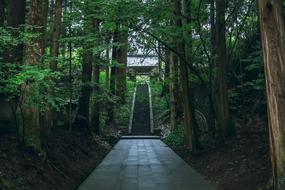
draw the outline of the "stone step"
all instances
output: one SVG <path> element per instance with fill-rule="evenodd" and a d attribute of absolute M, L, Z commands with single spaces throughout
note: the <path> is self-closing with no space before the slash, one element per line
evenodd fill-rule
<path fill-rule="evenodd" d="M 161 139 L 161 137 L 159 136 L 135 136 L 130 135 L 126 136 L 121 136 L 120 140 L 121 139 L 123 140 L 126 139 Z"/>

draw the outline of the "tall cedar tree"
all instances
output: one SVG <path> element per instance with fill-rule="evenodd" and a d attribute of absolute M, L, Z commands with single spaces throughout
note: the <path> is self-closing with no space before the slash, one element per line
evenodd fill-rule
<path fill-rule="evenodd" d="M 265 70 L 267 92 L 267 96 L 269 129 L 271 153 L 273 176 L 273 186 L 274 190 L 285 190 L 285 30 L 283 9 L 281 0 L 274 0 L 270 1 L 264 0 L 258 0 L 259 13 L 260 27 Z"/>
<path fill-rule="evenodd" d="M 215 53 L 214 62 L 215 66 L 213 92 L 215 108 L 216 117 L 218 126 L 221 130 L 224 136 L 228 136 L 233 135 L 235 131 L 234 127 L 231 123 L 229 109 L 228 91 L 227 76 L 227 61 L 226 40 L 225 11 L 226 7 L 225 0 L 216 0 L 216 8 L 215 41 Z"/>
<path fill-rule="evenodd" d="M 92 90 L 91 83 L 92 76 L 93 54 L 93 43 L 89 41 L 91 40 L 86 40 L 84 43 L 83 48 L 83 52 L 82 79 L 82 86 L 81 93 L 79 101 L 79 107 L 77 115 L 76 122 L 79 126 L 84 127 L 90 127 L 90 99 Z M 87 18 L 85 22 L 84 27 L 86 37 L 92 33 L 92 22 L 93 22 L 91 18 Z"/>
<path fill-rule="evenodd" d="M 38 102 L 32 101 L 34 97 L 39 95 L 39 86 L 34 79 L 30 78 L 21 86 L 21 90 L 20 101 L 17 113 L 19 120 L 19 129 L 21 129 L 20 134 L 23 138 L 22 137 L 23 143 L 27 146 L 31 147 L 39 151 L 42 151 L 42 133 L 43 131 L 40 125 L 39 108 Z M 28 32 L 40 34 L 38 36 L 33 38 L 29 43 L 25 44 L 24 57 L 24 64 L 31 66 L 37 66 L 42 62 L 42 58 L 44 53 L 44 48 L 43 44 L 44 38 L 45 24 L 46 24 L 45 20 L 47 17 L 48 4 L 48 0 L 30 0 L 30 8 L 28 18 L 29 30 L 28 28 Z"/>
<path fill-rule="evenodd" d="M 5 18 L 5 0 L 0 0 L 0 26 L 1 28 L 4 24 Z"/>
<path fill-rule="evenodd" d="M 56 0 L 54 17 L 53 21 L 52 32 L 51 53 L 52 59 L 50 63 L 50 69 L 54 71 L 57 70 L 58 57 L 59 53 L 59 41 L 61 33 L 62 16 L 62 12 L 63 0 Z"/>
<path fill-rule="evenodd" d="M 50 51 L 51 57 L 50 68 L 52 71 L 56 71 L 57 69 L 59 50 L 59 42 L 61 29 L 62 19 L 62 10 L 63 0 L 56 0 L 55 9 L 53 18 L 52 35 L 51 47 Z M 48 107 L 44 117 L 44 121 L 43 124 L 48 134 L 53 124 L 53 112 L 51 107 Z M 52 87 L 49 87 L 48 91 L 49 95 L 50 96 L 54 96 Z M 52 80 L 54 79 L 49 79 Z"/>
<path fill-rule="evenodd" d="M 119 57 L 119 51 L 117 45 L 113 45 L 112 54 L 112 60 L 110 80 L 110 91 L 111 95 L 115 95 L 116 91 L 116 84 L 117 74 L 116 63 Z M 111 100 L 108 104 L 108 125 L 115 127 L 114 112 L 114 102 L 112 101 Z M 116 28 L 113 34 L 113 42 L 114 44 L 119 43 L 119 28 L 120 24 L 118 22 L 116 25 Z"/>
<path fill-rule="evenodd" d="M 127 89 L 126 80 L 126 71 L 127 63 L 128 45 L 128 30 L 124 28 L 121 27 L 121 31 L 119 33 L 119 39 L 120 47 L 118 47 L 118 56 L 117 61 L 120 65 L 120 66 L 116 68 L 116 96 L 118 96 L 123 104 L 124 102 L 125 104 L 125 98 Z"/>
<path fill-rule="evenodd" d="M 169 75 L 170 79 L 169 86 L 170 111 L 170 115 L 171 129 L 174 130 L 177 128 L 177 124 L 178 100 L 178 91 L 179 87 L 178 80 L 179 73 L 178 72 L 178 67 L 179 61 L 178 57 L 175 53 L 171 52 L 170 51 L 167 59 L 167 63 L 169 66 Z"/>
<path fill-rule="evenodd" d="M 100 56 L 97 52 L 94 56 L 92 80 L 94 84 L 93 92 L 94 102 L 92 108 L 91 126 L 93 130 L 98 136 L 100 133 L 100 103 L 98 99 L 100 91 L 99 90 L 100 70 L 99 59 L 100 61 Z M 97 34 L 100 32 L 99 29 L 100 23 L 99 19 L 94 19 L 93 22 L 93 29 L 95 34 Z M 97 41 L 97 45 L 99 45 L 98 40 Z"/>
<path fill-rule="evenodd" d="M 182 87 L 183 110 L 184 114 L 185 139 L 189 149 L 194 152 L 196 151 L 196 139 L 194 131 L 194 123 L 195 125 L 193 110 L 191 102 L 191 95 L 189 85 L 188 73 L 188 69 L 187 64 L 190 64 L 191 59 L 187 56 L 186 58 L 186 51 L 185 53 L 186 48 L 185 41 L 186 35 L 183 40 L 179 39 L 175 39 L 176 49 L 180 56 L 179 68 L 180 74 L 180 79 Z M 182 18 L 183 18 L 182 11 L 182 5 L 181 0 L 172 0 L 172 4 L 174 13 L 175 23 L 176 27 L 180 29 L 180 31 L 183 31 L 183 23 Z M 183 33 L 185 36 L 184 31 Z"/>
<path fill-rule="evenodd" d="M 11 0 L 7 2 L 7 26 L 11 32 L 14 37 L 18 37 L 21 31 L 20 26 L 24 24 L 25 22 L 25 15 L 26 1 L 24 0 Z M 7 63 L 20 63 L 22 62 L 23 52 L 23 44 L 20 44 L 15 47 L 7 47 L 9 48 L 4 51 L 3 57 L 3 61 Z"/>

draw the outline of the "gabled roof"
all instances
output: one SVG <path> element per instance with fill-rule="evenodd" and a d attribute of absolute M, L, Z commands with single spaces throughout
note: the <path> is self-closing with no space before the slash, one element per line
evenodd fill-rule
<path fill-rule="evenodd" d="M 127 65 L 128 67 L 141 66 L 157 66 L 158 64 L 158 56 L 154 55 L 149 55 L 145 56 L 147 55 L 137 54 L 139 55 L 128 55 L 128 61 Z"/>

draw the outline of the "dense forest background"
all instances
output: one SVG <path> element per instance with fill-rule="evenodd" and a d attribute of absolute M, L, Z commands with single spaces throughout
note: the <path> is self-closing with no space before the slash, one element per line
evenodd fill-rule
<path fill-rule="evenodd" d="M 155 132 L 185 160 L 205 176 L 220 189 L 274 189 L 281 190 L 285 188 L 285 64 L 284 13 L 285 1 L 273 0 L 144 0 L 0 0 L 0 189 L 55 189 L 74 189 L 87 174 L 101 161 L 121 135 L 127 134 L 133 94 L 136 84 L 146 82 L 144 77 L 135 77 L 127 68 L 128 55 L 141 52 L 145 55 L 155 54 L 160 58 L 157 68 L 151 72 L 147 80 L 152 90 Z"/>

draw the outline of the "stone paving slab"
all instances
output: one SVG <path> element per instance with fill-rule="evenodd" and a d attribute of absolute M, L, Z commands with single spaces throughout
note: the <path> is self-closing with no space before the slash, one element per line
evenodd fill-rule
<path fill-rule="evenodd" d="M 159 136 L 152 136 L 154 135 L 150 136 L 136 136 L 129 135 L 125 136 L 121 136 L 120 140 L 121 139 L 146 139 L 144 140 L 149 139 L 161 139 L 161 137 Z"/>
<path fill-rule="evenodd" d="M 77 190 L 216 190 L 206 180 L 186 163 L 164 143 L 160 140 L 154 139 L 125 139 L 119 141 L 112 151 L 107 156 L 103 161 L 90 175 L 80 186 Z"/>

